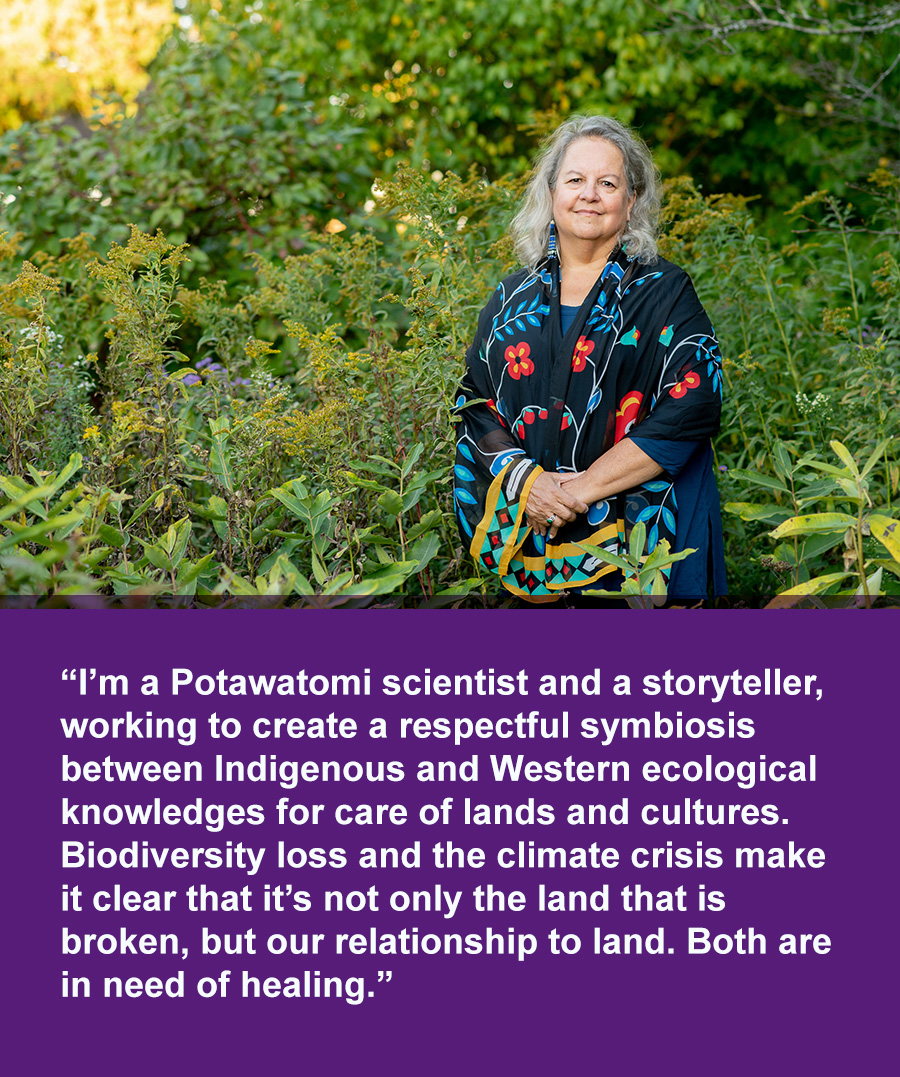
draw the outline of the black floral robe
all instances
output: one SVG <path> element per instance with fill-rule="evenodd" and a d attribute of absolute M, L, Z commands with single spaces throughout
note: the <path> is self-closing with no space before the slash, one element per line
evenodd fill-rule
<path fill-rule="evenodd" d="M 466 355 L 466 370 L 457 404 L 460 421 L 455 470 L 455 506 L 460 530 L 472 556 L 514 594 L 541 600 L 567 589 L 605 586 L 601 578 L 617 571 L 578 546 L 583 541 L 620 554 L 636 522 L 645 522 L 648 554 L 663 537 L 674 543 L 678 508 L 672 479 L 664 475 L 621 494 L 591 504 L 589 512 L 561 528 L 552 544 L 531 531 L 524 514 L 530 488 L 540 471 L 576 472 L 585 470 L 610 447 L 629 434 L 652 440 L 693 441 L 709 438 L 719 427 L 721 402 L 721 361 L 715 334 L 685 271 L 661 258 L 653 267 L 628 258 L 622 250 L 613 255 L 564 336 L 560 325 L 558 261 L 553 257 L 535 271 L 523 269 L 502 281 L 479 317 L 476 339 Z"/>

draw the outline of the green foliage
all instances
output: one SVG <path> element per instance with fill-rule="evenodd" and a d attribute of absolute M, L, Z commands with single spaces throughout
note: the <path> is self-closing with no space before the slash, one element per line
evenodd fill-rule
<path fill-rule="evenodd" d="M 812 458 L 805 458 L 798 463 L 798 468 L 805 466 L 825 475 L 824 488 L 800 500 L 799 507 L 806 507 L 815 502 L 850 504 L 852 512 L 828 510 L 793 516 L 781 522 L 770 535 L 776 540 L 813 536 L 820 552 L 834 547 L 843 540 L 843 570 L 812 577 L 805 573 L 807 578 L 784 591 L 773 603 L 781 606 L 811 595 L 851 596 L 851 604 L 871 606 L 872 599 L 887 593 L 882 589 L 885 570 L 900 578 L 900 521 L 871 510 L 873 506 L 869 478 L 894 439 L 890 437 L 879 445 L 860 469 L 845 445 L 835 439 L 830 446 L 844 466 L 840 467 Z M 868 535 L 876 540 L 881 554 L 873 558 L 867 555 Z M 858 583 L 855 590 L 842 589 L 847 577 L 855 576 Z"/>
<path fill-rule="evenodd" d="M 773 25 L 752 29 L 725 43 L 684 31 L 685 20 L 713 6 L 678 0 L 638 5 L 606 0 L 587 5 L 569 0 L 431 0 L 427 7 L 410 0 L 333 0 L 300 6 L 291 0 L 224 0 L 213 7 L 201 0 L 190 7 L 199 34 L 210 44 L 225 46 L 232 34 L 251 42 L 261 55 L 304 73 L 306 91 L 329 123 L 358 122 L 366 131 L 364 148 L 376 172 L 390 172 L 398 162 L 463 174 L 475 163 L 493 178 L 523 171 L 532 157 L 535 138 L 575 111 L 603 111 L 637 125 L 658 154 L 665 175 L 689 170 L 705 188 L 751 193 L 783 209 L 826 180 L 838 192 L 884 156 L 895 156 L 895 139 L 876 111 L 867 127 L 841 107 L 851 88 L 834 73 L 845 70 L 860 81 L 857 99 L 890 102 L 900 88 L 890 34 L 845 35 L 846 11 L 873 4 L 833 0 L 822 32 L 809 35 Z M 808 72 L 830 66 L 830 90 L 823 93 Z M 880 80 L 866 96 L 861 79 Z M 846 64 L 847 41 L 854 43 L 853 62 Z"/>
<path fill-rule="evenodd" d="M 79 236 L 37 264 L 24 264 L 12 241 L 0 241 L 0 303 L 8 316 L 1 336 L 0 452 L 5 460 L 6 589 L 59 601 L 76 588 L 109 594 L 221 596 L 295 604 L 358 604 L 390 597 L 441 605 L 471 594 L 495 602 L 496 583 L 477 574 L 458 540 L 450 497 L 451 402 L 476 314 L 512 259 L 502 231 L 519 194 L 520 180 L 441 177 L 401 167 L 380 189 L 381 210 L 396 232 L 387 243 L 375 231 L 343 231 L 283 260 L 257 257 L 248 280 L 201 279 L 190 289 L 179 282 L 192 249 L 138 229 L 98 260 Z M 896 519 L 900 482 L 896 417 L 900 403 L 900 287 L 895 240 L 897 180 L 879 169 L 861 196 L 877 238 L 856 231 L 851 210 L 829 194 L 816 193 L 794 208 L 795 241 L 779 246 L 758 228 L 740 196 L 703 196 L 686 180 L 669 185 L 665 253 L 690 268 L 726 353 L 726 413 L 716 459 L 727 506 L 726 546 L 733 593 L 748 603 L 802 600 L 868 602 L 896 592 Z M 662 600 L 666 570 L 679 557 L 660 547 L 652 563 L 632 564 L 621 550 L 625 598 L 638 606 Z M 842 457 L 837 470 L 822 447 L 840 440 Z"/>
<path fill-rule="evenodd" d="M 87 137 L 73 127 L 54 127 L 50 121 L 24 125 L 0 138 L 0 224 L 24 233 L 24 256 L 40 251 L 59 254 L 62 238 L 89 232 L 100 251 L 126 239 L 128 221 L 150 232 L 161 226 L 175 245 L 190 242 L 195 271 L 215 270 L 218 276 L 245 274 L 248 255 L 258 251 L 285 254 L 302 241 L 297 232 L 322 226 L 333 216 L 346 216 L 348 201 L 358 205 L 371 183 L 371 174 L 359 152 L 359 133 L 347 122 L 325 125 L 305 90 L 304 75 L 257 51 L 247 36 L 237 33 L 222 45 L 198 45 L 173 38 L 161 55 L 136 116 L 119 111 L 109 123 L 94 122 Z"/>
<path fill-rule="evenodd" d="M 617 568 L 623 577 L 620 590 L 613 591 L 604 589 L 586 591 L 585 595 L 615 599 L 623 597 L 631 608 L 654 608 L 665 604 L 667 595 L 667 580 L 672 565 L 697 551 L 691 548 L 672 554 L 668 540 L 660 540 L 649 555 L 642 555 L 646 545 L 646 525 L 640 521 L 632 530 L 628 548 L 617 555 L 592 544 L 584 543 L 578 544 L 585 550 L 600 560 Z"/>

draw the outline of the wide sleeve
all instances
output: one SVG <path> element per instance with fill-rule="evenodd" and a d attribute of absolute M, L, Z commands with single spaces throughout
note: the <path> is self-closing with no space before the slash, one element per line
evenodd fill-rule
<path fill-rule="evenodd" d="M 460 384 L 455 408 L 457 441 L 454 474 L 454 506 L 461 534 L 473 556 L 480 557 L 488 546 L 497 547 L 495 554 L 489 551 L 488 561 L 505 562 L 527 537 L 528 527 L 525 521 L 525 504 L 533 482 L 542 470 L 527 454 L 523 444 L 510 428 L 492 376 L 489 351 L 491 326 L 500 303 L 496 293 L 480 314 L 475 338 L 466 355 L 464 376 Z"/>
<path fill-rule="evenodd" d="M 656 356 L 660 371 L 649 413 L 628 432 L 632 438 L 678 441 L 702 441 L 717 433 L 720 424 L 722 400 L 722 364 L 717 340 L 709 319 L 699 300 L 687 274 L 682 274 L 681 284 L 668 311 L 656 343 Z"/>
<path fill-rule="evenodd" d="M 708 445 L 708 441 L 695 440 L 681 441 L 646 438 L 631 434 L 628 438 L 647 455 L 651 457 L 663 470 L 666 475 L 673 479 L 677 478 L 683 471 L 694 454 Z"/>

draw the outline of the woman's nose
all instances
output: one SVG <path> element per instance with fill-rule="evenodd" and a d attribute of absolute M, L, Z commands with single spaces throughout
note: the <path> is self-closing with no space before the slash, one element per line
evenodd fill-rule
<path fill-rule="evenodd" d="M 592 201 L 596 201 L 599 197 L 600 190 L 599 185 L 587 181 L 583 186 L 582 191 L 582 196 L 585 200 Z"/>

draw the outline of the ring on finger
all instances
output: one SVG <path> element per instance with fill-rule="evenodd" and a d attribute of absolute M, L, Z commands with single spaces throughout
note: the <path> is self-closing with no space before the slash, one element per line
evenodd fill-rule
<path fill-rule="evenodd" d="M 550 514 L 546 519 L 546 523 L 548 526 L 552 526 L 554 522 L 555 518 L 555 515 Z"/>

